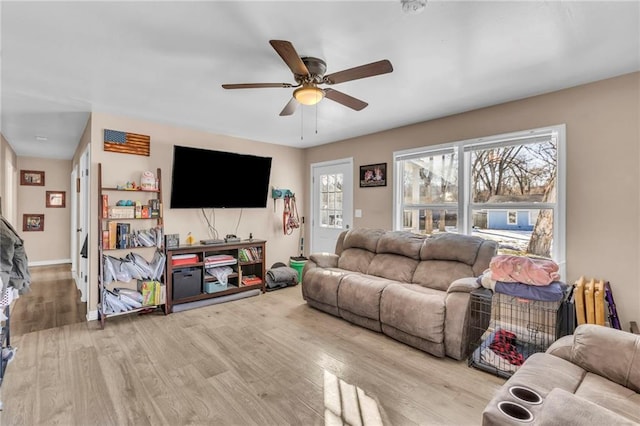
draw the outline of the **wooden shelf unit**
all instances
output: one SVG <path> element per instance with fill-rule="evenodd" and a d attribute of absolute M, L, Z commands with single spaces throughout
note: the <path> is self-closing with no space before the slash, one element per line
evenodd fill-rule
<path fill-rule="evenodd" d="M 163 210 L 161 169 L 157 168 L 156 177 L 158 184 L 158 188 L 153 190 L 127 189 L 103 186 L 102 175 L 102 164 L 98 162 L 98 242 L 99 264 L 99 293 L 98 314 L 102 329 L 108 317 L 112 317 L 158 309 L 162 309 L 166 315 L 169 311 L 167 304 L 147 305 L 124 312 L 110 313 L 105 312 L 103 304 L 104 294 L 109 285 L 104 283 L 104 254 L 108 253 L 129 252 L 149 253 L 154 250 L 164 251 Z M 134 231 L 145 227 L 141 223 L 145 221 L 161 229 L 161 236 L 159 244 L 148 247 L 144 246 L 117 248 L 104 248 L 103 231 L 108 230 L 108 222 L 137 223 L 141 225 L 131 230 Z M 103 210 L 103 195 L 118 194 L 118 197 L 125 198 L 131 197 L 138 201 L 144 202 L 156 198 L 159 205 L 159 213 L 157 217 L 131 218 L 104 217 Z M 109 206 L 115 206 L 113 202 L 109 199 Z M 132 287 L 131 283 L 126 287 Z M 160 280 L 163 284 L 165 279 Z"/>
<path fill-rule="evenodd" d="M 266 268 L 265 264 L 266 254 L 266 240 L 251 239 L 242 241 L 208 245 L 183 245 L 173 248 L 166 248 L 167 260 L 166 274 L 167 312 L 172 312 L 174 305 L 204 300 L 256 289 L 264 293 L 265 289 Z M 232 265 L 220 265 L 224 266 L 230 266 L 234 271 L 227 276 L 228 282 L 226 286 L 220 285 L 220 289 L 210 293 L 205 293 L 205 284 L 217 282 L 217 278 L 206 273 L 209 268 L 205 263 L 205 259 L 209 256 L 220 255 L 231 255 L 237 261 Z M 174 298 L 174 273 L 190 272 L 188 271 L 199 272 L 198 285 L 193 294 Z M 174 256 L 185 255 L 196 255 L 197 260 L 185 264 L 173 265 Z M 260 253 L 256 259 L 247 261 L 240 260 L 240 250 L 251 250 L 255 253 Z M 242 276 L 253 275 L 261 279 L 261 283 L 250 285 L 242 285 Z"/>

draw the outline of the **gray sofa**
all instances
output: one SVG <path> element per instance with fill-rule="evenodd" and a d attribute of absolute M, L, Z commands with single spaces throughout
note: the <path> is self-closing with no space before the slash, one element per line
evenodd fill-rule
<path fill-rule="evenodd" d="M 470 292 L 478 286 L 475 279 L 486 269 L 497 250 L 497 243 L 477 237 L 445 233 L 432 238 L 408 232 L 373 229 L 353 229 L 341 233 L 337 241 L 335 253 L 321 253 L 311 254 L 303 269 L 302 294 L 308 305 L 361 326 L 378 332 L 439 357 L 447 356 L 459 360 L 466 358 L 469 345 L 469 308 Z"/>
<path fill-rule="evenodd" d="M 577 327 L 573 335 L 562 337 L 551 345 L 546 352 L 531 355 L 494 396 L 483 412 L 482 424 L 486 426 L 493 425 L 521 425 L 525 422 L 538 425 L 640 425 L 640 336 L 635 334 L 594 324 L 584 324 Z"/>

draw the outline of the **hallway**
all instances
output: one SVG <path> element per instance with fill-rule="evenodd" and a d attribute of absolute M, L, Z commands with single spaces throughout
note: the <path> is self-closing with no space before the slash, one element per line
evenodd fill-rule
<path fill-rule="evenodd" d="M 17 337 L 27 333 L 43 330 L 86 321 L 86 304 L 80 301 L 80 294 L 71 275 L 70 264 L 63 264 L 59 265 L 30 267 L 31 279 L 31 291 L 21 296 L 16 300 L 11 313 L 11 329 L 12 337 Z"/>

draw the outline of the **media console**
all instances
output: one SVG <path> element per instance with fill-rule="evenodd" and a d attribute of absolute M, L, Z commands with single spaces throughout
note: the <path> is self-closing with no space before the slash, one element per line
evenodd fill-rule
<path fill-rule="evenodd" d="M 167 310 L 171 313 L 175 305 L 201 301 L 257 289 L 264 293 L 266 272 L 265 264 L 266 254 L 266 241 L 253 239 L 239 241 L 210 244 L 203 244 L 183 245 L 166 249 L 166 257 L 167 261 L 166 276 Z"/>

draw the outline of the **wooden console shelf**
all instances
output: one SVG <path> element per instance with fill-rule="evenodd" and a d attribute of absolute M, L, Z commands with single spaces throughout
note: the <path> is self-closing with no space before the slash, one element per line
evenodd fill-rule
<path fill-rule="evenodd" d="M 265 261 L 266 257 L 266 240 L 251 239 L 242 241 L 208 245 L 197 244 L 166 248 L 166 257 L 167 261 L 166 274 L 167 311 L 172 313 L 174 305 L 199 301 L 247 291 L 257 289 L 264 293 L 266 273 Z M 226 268 L 227 284 L 222 284 L 214 274 L 216 268 Z M 251 275 L 257 278 L 259 282 L 244 284 Z M 193 259 L 184 259 L 185 255 Z M 212 263 L 211 259 L 218 259 Z"/>

